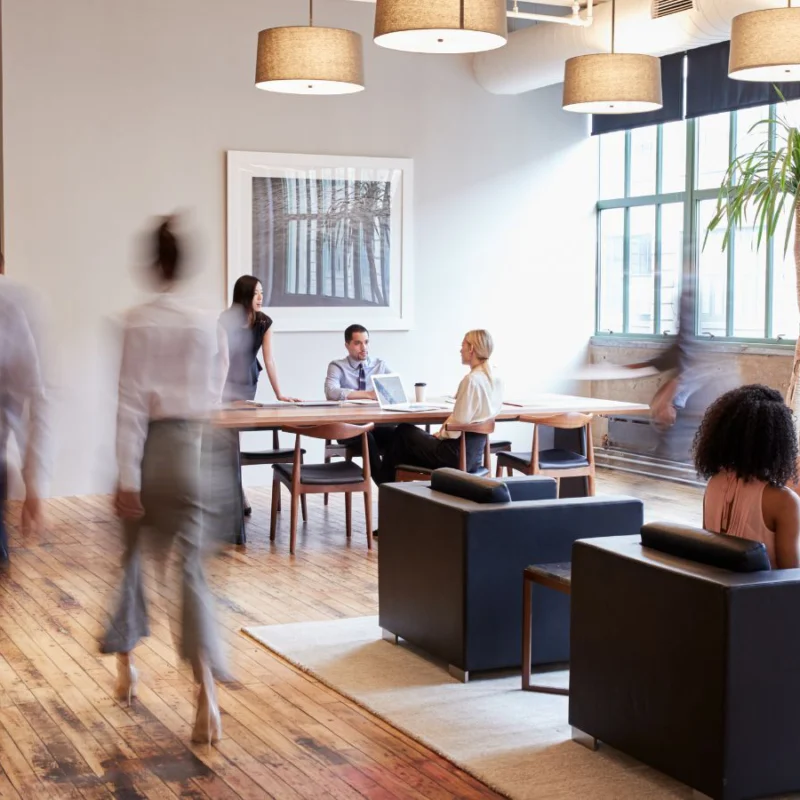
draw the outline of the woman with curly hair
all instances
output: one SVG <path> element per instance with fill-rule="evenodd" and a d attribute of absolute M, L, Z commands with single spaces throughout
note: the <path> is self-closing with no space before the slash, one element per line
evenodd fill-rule
<path fill-rule="evenodd" d="M 709 531 L 764 542 L 773 570 L 800 567 L 800 497 L 786 485 L 797 479 L 798 441 L 793 416 L 779 392 L 762 385 L 749 385 L 727 392 L 709 407 L 694 441 L 694 459 L 697 473 L 708 480 L 704 501 L 704 527 Z"/>

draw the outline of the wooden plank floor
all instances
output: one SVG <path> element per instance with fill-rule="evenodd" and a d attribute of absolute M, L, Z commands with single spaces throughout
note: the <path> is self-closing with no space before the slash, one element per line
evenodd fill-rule
<path fill-rule="evenodd" d="M 210 580 L 220 600 L 220 618 L 229 644 L 235 683 L 220 688 L 225 738 L 215 747 L 193 746 L 188 742 L 193 715 L 193 682 L 175 656 L 170 629 L 179 612 L 177 593 L 165 587 L 151 563 L 147 568 L 152 634 L 136 651 L 141 674 L 139 698 L 129 709 L 113 699 L 115 659 L 98 655 L 97 640 L 118 587 L 120 547 L 118 527 L 105 497 L 60 498 L 48 502 L 49 529 L 36 539 L 22 540 L 12 525 L 12 565 L 0 575 L 0 798 L 210 798 L 254 800 L 258 798 L 415 798 L 421 800 L 494 798 L 498 795 L 435 754 L 240 635 L 241 626 L 370 615 L 377 612 L 377 552 L 367 553 L 362 514 L 354 514 L 354 537 L 348 546 L 344 534 L 344 504 L 337 496 L 325 510 L 320 496 L 309 498 L 309 523 L 299 534 L 296 558 L 288 555 L 288 514 L 281 520 L 277 544 L 270 546 L 268 535 L 269 491 L 249 491 L 253 507 L 247 549 L 228 548 L 210 567 Z M 599 479 L 601 493 L 632 494 L 646 500 L 647 518 L 699 523 L 700 490 L 606 471 Z"/>

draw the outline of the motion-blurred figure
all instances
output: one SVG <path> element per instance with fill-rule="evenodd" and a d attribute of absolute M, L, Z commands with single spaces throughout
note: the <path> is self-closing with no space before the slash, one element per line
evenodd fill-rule
<path fill-rule="evenodd" d="M 43 375 L 39 333 L 32 299 L 25 290 L 0 274 L 0 563 L 9 562 L 8 542 L 4 519 L 7 494 L 7 447 L 9 435 L 13 432 L 23 457 L 22 464 L 22 476 L 25 488 L 25 498 L 22 509 L 22 533 L 38 530 L 42 524 L 42 497 L 46 478 L 47 452 L 49 433 L 46 390 Z M 4 265 L 4 259 L 0 253 L 0 266 Z"/>
<path fill-rule="evenodd" d="M 117 432 L 118 486 L 115 503 L 118 516 L 123 520 L 125 544 L 121 598 L 101 645 L 102 652 L 118 654 L 117 697 L 129 702 L 136 694 L 138 676 L 131 654 L 140 639 L 149 633 L 141 564 L 145 530 L 152 533 L 151 543 L 164 564 L 172 546 L 178 544 L 182 570 L 182 611 L 179 640 L 180 655 L 190 662 L 199 688 L 197 712 L 192 738 L 196 742 L 216 742 L 222 733 L 214 679 L 226 673 L 222 644 L 214 616 L 213 601 L 204 573 L 203 556 L 209 537 L 209 520 L 203 509 L 205 486 L 204 453 L 204 419 L 222 391 L 213 366 L 219 349 L 215 323 L 192 308 L 180 290 L 183 274 L 181 247 L 169 217 L 160 224 L 154 234 L 152 272 L 159 290 L 154 299 L 129 311 L 125 317 L 120 375 Z"/>
<path fill-rule="evenodd" d="M 661 373 L 668 373 L 668 378 L 657 391 L 650 403 L 653 422 L 659 433 L 659 441 L 654 455 L 671 461 L 687 462 L 691 460 L 692 441 L 708 406 L 726 392 L 740 385 L 738 370 L 704 352 L 703 345 L 694 334 L 695 306 L 695 293 L 685 288 L 680 298 L 679 331 L 675 340 L 666 351 L 649 361 L 626 365 L 630 369 L 653 367 Z"/>

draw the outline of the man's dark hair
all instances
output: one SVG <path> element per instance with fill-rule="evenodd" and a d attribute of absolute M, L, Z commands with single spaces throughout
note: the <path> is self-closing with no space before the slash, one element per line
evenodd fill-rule
<path fill-rule="evenodd" d="M 778 391 L 762 385 L 748 385 L 728 392 L 716 400 L 708 409 L 695 437 L 693 451 L 695 464 L 698 474 L 707 479 L 723 471 L 730 472 L 745 481 L 756 480 L 780 487 L 797 478 L 798 442 L 792 413 Z"/>
<path fill-rule="evenodd" d="M 353 324 L 348 327 L 345 331 L 345 342 L 349 344 L 352 340 L 355 333 L 365 333 L 369 335 L 368 329 L 361 325 L 357 324 Z"/>

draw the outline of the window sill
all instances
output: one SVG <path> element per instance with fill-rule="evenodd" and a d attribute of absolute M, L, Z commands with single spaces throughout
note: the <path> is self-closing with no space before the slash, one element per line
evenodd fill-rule
<path fill-rule="evenodd" d="M 757 355 L 790 357 L 794 354 L 795 344 L 792 340 L 784 343 L 772 342 L 746 342 L 731 340 L 701 338 L 699 341 L 704 351 L 740 355 Z M 649 337 L 645 336 L 640 337 L 624 334 L 595 334 L 590 340 L 590 346 L 618 348 L 625 348 L 665 350 L 674 341 L 674 337 L 653 336 Z"/>

